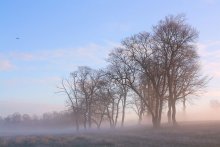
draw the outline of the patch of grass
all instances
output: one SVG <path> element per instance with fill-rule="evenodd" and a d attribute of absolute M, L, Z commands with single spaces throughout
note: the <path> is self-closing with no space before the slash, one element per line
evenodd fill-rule
<path fill-rule="evenodd" d="M 207 124 L 199 124 L 201 125 L 193 124 L 181 125 L 177 128 L 165 127 L 161 129 L 156 130 L 148 129 L 144 126 L 141 128 L 125 129 L 112 131 L 86 132 L 82 133 L 78 135 L 77 134 L 47 135 L 18 136 L 4 137 L 0 137 L 0 147 L 147 147 L 161 146 L 166 147 L 195 147 L 193 146 L 206 147 L 208 146 L 213 147 L 220 147 L 220 123 L 216 123 L 215 126 Z"/>

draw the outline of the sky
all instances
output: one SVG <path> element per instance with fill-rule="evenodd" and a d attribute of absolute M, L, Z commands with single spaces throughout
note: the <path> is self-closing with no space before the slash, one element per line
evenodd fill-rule
<path fill-rule="evenodd" d="M 213 78 L 209 83 L 204 94 L 199 97 L 193 97 L 193 100 L 188 103 L 188 109 L 191 113 L 201 117 L 197 119 L 203 119 L 207 116 L 211 119 L 220 118 L 220 24 L 219 16 L 220 12 L 220 1 L 216 0 L 122 0 L 21 0 L 1 0 L 0 3 L 0 85 L 0 115 L 5 116 L 14 112 L 34 114 L 39 114 L 49 111 L 60 111 L 65 110 L 66 99 L 65 95 L 56 93 L 62 78 L 68 77 L 69 73 L 75 70 L 79 66 L 89 66 L 96 69 L 105 67 L 107 63 L 105 61 L 110 51 L 119 45 L 122 39 L 129 36 L 142 31 L 151 31 L 153 25 L 157 25 L 158 21 L 169 15 L 186 14 L 187 22 L 199 31 L 199 38 L 197 42 L 197 46 L 198 52 L 201 58 L 202 72 Z"/>

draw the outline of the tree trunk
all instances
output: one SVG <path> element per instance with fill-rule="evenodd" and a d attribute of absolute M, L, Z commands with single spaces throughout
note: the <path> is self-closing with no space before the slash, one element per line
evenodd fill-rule
<path fill-rule="evenodd" d="M 114 125 L 116 128 L 118 119 L 119 111 L 119 106 L 121 98 L 119 99 L 118 99 L 116 107 L 116 115 L 115 113 L 116 117 L 115 115 Z"/>
<path fill-rule="evenodd" d="M 156 129 L 160 127 L 160 122 L 158 118 L 159 117 L 152 116 L 153 129 L 154 128 Z"/>
<path fill-rule="evenodd" d="M 84 129 L 88 128 L 87 127 L 87 117 L 85 112 L 84 116 L 84 120 L 83 125 L 84 123 Z"/>
<path fill-rule="evenodd" d="M 124 125 L 125 114 L 126 102 L 126 93 L 124 96 L 123 103 L 122 116 L 121 127 L 125 126 Z"/>
<path fill-rule="evenodd" d="M 76 116 L 75 121 L 75 122 L 77 133 L 79 130 L 79 121 L 78 112 L 75 112 L 75 118 Z"/>
<path fill-rule="evenodd" d="M 98 124 L 98 128 L 99 130 L 102 123 L 106 109 L 105 109 L 101 115 L 101 118 Z"/>
<path fill-rule="evenodd" d="M 172 75 L 170 75 L 169 71 L 167 76 L 168 78 L 168 87 L 169 91 L 168 104 L 168 115 L 167 113 L 168 117 L 168 123 L 171 124 L 172 122 L 172 112 L 173 114 L 172 110 L 173 112 L 172 108 L 173 106 L 171 105 L 175 102 L 172 101 L 174 101 L 173 94 L 173 80 Z"/>
<path fill-rule="evenodd" d="M 92 124 L 92 113 L 91 110 L 92 112 L 91 107 L 91 102 L 89 100 L 88 105 L 88 127 L 91 128 Z"/>
<path fill-rule="evenodd" d="M 172 120 L 173 126 L 176 126 L 177 125 L 176 116 L 176 106 L 174 101 L 172 104 Z"/>
<path fill-rule="evenodd" d="M 142 114 L 139 115 L 138 124 L 141 125 L 142 119 Z"/>
<path fill-rule="evenodd" d="M 91 113 L 89 110 L 88 117 L 88 123 L 90 129 L 92 125 L 92 120 Z"/>
<path fill-rule="evenodd" d="M 163 107 L 163 101 L 164 100 L 160 99 L 160 103 L 159 112 L 159 118 L 158 118 L 160 125 L 161 123 L 161 119 Z"/>
<path fill-rule="evenodd" d="M 168 100 L 168 110 L 167 114 L 168 120 L 168 124 L 171 124 L 172 122 L 172 118 L 171 117 L 172 111 L 171 102 L 170 101 L 172 100 Z"/>
<path fill-rule="evenodd" d="M 186 110 L 186 98 L 184 96 L 183 101 L 183 111 L 185 114 Z"/>

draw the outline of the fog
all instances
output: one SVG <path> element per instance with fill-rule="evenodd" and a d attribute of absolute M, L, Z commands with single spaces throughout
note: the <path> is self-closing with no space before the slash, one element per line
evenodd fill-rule
<path fill-rule="evenodd" d="M 21 114 L 17 112 L 0 118 L 0 146 L 44 146 L 49 147 L 52 145 L 56 147 L 63 146 L 70 146 L 74 145 L 83 146 L 108 146 L 112 147 L 119 146 L 138 146 L 160 146 L 162 145 L 166 147 L 173 146 L 214 146 L 218 147 L 220 144 L 220 120 L 218 120 L 220 110 L 216 101 L 210 101 L 210 104 L 202 109 L 198 109 L 199 106 L 189 105 L 184 113 L 182 109 L 178 109 L 177 116 L 178 126 L 174 127 L 167 123 L 166 109 L 164 109 L 164 113 L 162 113 L 161 127 L 156 129 L 153 128 L 151 117 L 145 114 L 142 121 L 139 125 L 137 114 L 129 108 L 126 112 L 124 128 L 120 126 L 120 120 L 121 116 L 119 114 L 119 120 L 118 125 L 114 128 L 111 127 L 107 119 L 104 121 L 99 129 L 94 123 L 91 128 L 84 128 L 82 123 L 78 132 L 72 119 L 73 115 L 70 111 L 52 112 L 47 112 L 40 115 L 35 115 Z"/>
<path fill-rule="evenodd" d="M 91 13 L 92 19 L 80 12 L 79 14 L 72 10 L 78 10 L 73 7 L 69 9 L 65 7 L 69 14 L 61 13 L 56 17 L 60 4 L 47 15 L 48 7 L 43 11 L 37 11 L 36 16 L 21 8 L 23 14 L 32 14 L 26 18 L 32 18 L 38 20 L 24 23 L 25 19 L 21 18 L 23 24 L 28 24 L 28 27 L 22 27 L 21 34 L 15 37 L 16 43 L 6 39 L 3 45 L 4 50 L 0 55 L 0 70 L 4 72 L 2 79 L 3 91 L 0 96 L 5 101 L 0 104 L 1 109 L 0 124 L 0 146 L 74 146 L 193 146 L 220 146 L 220 103 L 217 91 L 217 95 L 206 100 L 201 99 L 211 79 L 211 75 L 206 75 L 201 64 L 198 48 L 207 48 L 199 43 L 199 31 L 193 25 L 189 24 L 186 16 L 181 14 L 169 15 L 151 25 L 150 29 L 132 34 L 138 24 L 133 24 L 140 15 L 134 13 L 127 18 L 136 16 L 129 24 L 131 28 L 122 32 L 116 29 L 115 37 L 110 34 L 109 25 L 100 21 L 104 20 L 111 24 L 112 16 L 96 15 L 104 13 L 97 12 L 92 14 L 97 3 L 93 2 L 88 12 L 82 9 L 85 14 Z M 219 58 L 210 54 L 205 61 L 206 66 L 212 66 L 213 62 L 210 57 Z M 8 31 L 12 23 L 21 28 L 20 24 L 10 22 L 4 26 Z M 105 33 L 113 37 L 108 41 L 102 41 L 106 40 Z M 121 6 L 119 11 L 114 11 L 116 15 L 121 13 Z M 123 16 L 117 20 L 124 20 L 127 16 Z M 10 28 L 13 32 L 8 34 L 16 34 L 14 29 Z M 124 37 L 119 42 L 120 34 Z M 84 29 L 85 25 L 93 27 Z M 72 3 L 68 6 L 79 6 Z M 59 18 L 50 23 L 53 19 L 47 18 Z M 74 37 L 67 38 L 69 33 Z M 60 36 L 60 38 L 48 37 L 52 36 Z M 62 22 L 56 26 L 56 21 Z M 35 34 L 29 30 L 36 30 Z M 195 100 L 195 104 L 188 104 Z M 65 29 L 59 31 L 59 27 Z M 104 42 L 111 44 L 106 46 Z M 74 19 L 77 23 L 69 20 Z M 9 14 L 6 18 L 11 18 Z M 37 24 L 42 21 L 42 25 Z M 54 26 L 49 28 L 44 26 Z M 45 36 L 44 32 L 50 36 Z M 88 41 L 91 45 L 87 46 Z M 98 34 L 100 30 L 102 35 Z M 116 43 L 112 42 L 112 38 Z"/>
<path fill-rule="evenodd" d="M 147 128 L 152 128 L 152 121 L 150 116 L 144 116 L 142 121 L 141 124 L 138 124 L 138 118 L 136 114 L 131 111 L 126 114 L 125 125 L 123 128 L 118 125 L 117 125 L 115 129 L 114 129 L 110 127 L 108 122 L 103 122 L 100 128 L 99 129 L 94 125 L 90 128 L 84 129 L 82 123 L 78 132 L 75 127 L 72 119 L 70 119 L 54 122 L 54 120 L 45 120 L 44 121 L 43 116 L 45 117 L 45 114 L 56 114 L 59 112 L 44 113 L 44 115 L 40 115 L 37 118 L 37 115 L 29 116 L 33 118 L 32 122 L 5 122 L 3 121 L 7 121 L 8 117 L 20 113 L 15 113 L 10 115 L 7 117 L 2 117 L 0 127 L 0 136 L 16 136 L 25 135 L 23 136 L 30 135 L 70 135 L 95 132 L 108 132 L 114 130 L 121 129 L 128 129 L 137 127 L 144 126 Z M 208 107 L 204 109 L 196 111 L 195 108 L 191 107 L 185 112 L 184 112 L 180 110 L 177 112 L 177 119 L 178 123 L 182 124 L 187 123 L 196 123 L 201 124 L 205 122 L 220 122 L 219 118 L 220 108 L 216 107 L 216 103 L 210 102 L 210 107 Z M 167 118 L 166 114 L 163 114 L 162 119 L 162 127 L 167 125 Z"/>
<path fill-rule="evenodd" d="M 52 145 L 56 147 L 61 146 L 74 146 L 72 145 L 81 146 L 108 146 L 112 147 L 119 146 L 125 146 L 127 147 L 138 146 L 142 147 L 147 146 L 162 146 L 166 147 L 173 146 L 207 146 L 218 147 L 220 144 L 219 140 L 220 138 L 220 121 L 197 121 L 179 122 L 179 127 L 172 127 L 163 122 L 161 129 L 153 129 L 151 124 L 150 124 L 149 120 L 144 120 L 142 125 L 137 125 L 137 119 L 135 126 L 135 122 L 126 122 L 126 126 L 122 128 L 118 127 L 114 129 L 110 128 L 107 124 L 103 125 L 101 129 L 94 128 L 86 129 L 82 129 L 78 132 L 75 128 L 70 126 L 62 127 L 28 126 L 15 126 L 1 128 L 0 135 L 0 146 L 44 146 L 48 147 Z"/>

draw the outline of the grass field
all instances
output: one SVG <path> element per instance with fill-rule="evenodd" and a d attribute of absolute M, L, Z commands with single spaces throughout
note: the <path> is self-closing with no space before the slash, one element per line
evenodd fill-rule
<path fill-rule="evenodd" d="M 145 147 L 149 146 L 156 147 L 158 146 L 163 147 L 183 147 L 188 146 L 192 147 L 196 146 L 201 147 L 220 147 L 220 121 L 214 122 L 185 122 L 180 123 L 178 127 L 173 128 L 164 124 L 161 129 L 153 129 L 149 126 L 135 126 L 127 128 L 112 130 L 114 129 L 95 130 L 91 130 L 78 133 L 65 132 L 63 131 L 55 133 L 50 132 L 46 133 L 40 133 L 34 134 L 33 132 L 28 134 L 28 133 L 22 135 L 17 133 L 16 135 L 5 135 L 1 133 L 0 142 L 0 147 L 64 147 Z"/>

